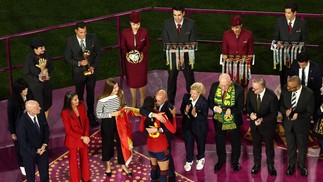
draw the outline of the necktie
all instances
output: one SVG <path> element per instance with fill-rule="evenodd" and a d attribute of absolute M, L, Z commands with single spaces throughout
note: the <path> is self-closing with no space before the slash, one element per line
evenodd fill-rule
<path fill-rule="evenodd" d="M 260 95 L 260 94 L 257 94 L 256 107 L 258 113 L 260 109 L 261 100 Z"/>
<path fill-rule="evenodd" d="M 39 132 L 40 132 L 40 128 L 37 122 L 36 117 L 36 115 L 33 120 L 34 120 L 34 123 L 38 131 Z"/>
<path fill-rule="evenodd" d="M 293 111 L 296 107 L 296 92 L 292 92 L 292 95 L 291 104 Z"/>
<path fill-rule="evenodd" d="M 80 42 L 81 42 L 81 48 L 83 52 L 84 52 L 86 48 L 84 42 L 83 38 Z"/>
<path fill-rule="evenodd" d="M 288 25 L 289 29 L 289 33 L 293 32 L 292 31 L 292 22 L 290 21 Z"/>
<path fill-rule="evenodd" d="M 223 104 L 226 94 L 227 91 L 223 91 L 222 96 L 222 104 Z"/>
<path fill-rule="evenodd" d="M 179 35 L 181 31 L 181 24 L 177 24 L 177 29 Z"/>
<path fill-rule="evenodd" d="M 302 75 L 301 80 L 301 84 L 305 86 L 305 70 L 306 69 L 302 68 Z"/>

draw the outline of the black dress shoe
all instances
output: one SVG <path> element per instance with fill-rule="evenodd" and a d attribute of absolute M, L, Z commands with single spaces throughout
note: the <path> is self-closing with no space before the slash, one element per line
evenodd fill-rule
<path fill-rule="evenodd" d="M 295 166 L 288 166 L 288 168 L 286 172 L 287 177 L 288 176 L 291 176 L 295 171 Z"/>
<path fill-rule="evenodd" d="M 261 166 L 259 165 L 261 164 L 255 164 L 252 168 L 251 173 L 253 174 L 257 174 L 259 171 Z"/>
<path fill-rule="evenodd" d="M 237 161 L 237 163 L 234 163 L 233 162 L 232 167 L 235 172 L 238 172 L 240 169 L 240 165 Z"/>
<path fill-rule="evenodd" d="M 272 176 L 277 176 L 277 173 L 275 167 L 273 165 L 269 165 L 268 168 L 269 174 Z"/>
<path fill-rule="evenodd" d="M 221 162 L 219 160 L 215 166 L 214 165 L 214 170 L 217 171 L 219 171 L 222 167 L 224 163 L 225 165 L 225 162 Z"/>
<path fill-rule="evenodd" d="M 301 176 L 307 176 L 308 174 L 308 172 L 306 168 L 299 167 Z"/>
<path fill-rule="evenodd" d="M 111 171 L 109 172 L 105 171 L 107 172 L 105 172 L 106 176 L 110 177 L 112 175 Z"/>
<path fill-rule="evenodd" d="M 173 177 L 168 177 L 168 182 L 175 182 L 176 180 L 175 176 L 171 176 Z"/>

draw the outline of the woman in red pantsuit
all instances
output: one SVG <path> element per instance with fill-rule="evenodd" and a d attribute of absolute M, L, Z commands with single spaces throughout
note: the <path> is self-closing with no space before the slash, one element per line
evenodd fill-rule
<path fill-rule="evenodd" d="M 140 107 L 143 103 L 147 81 L 148 54 L 148 52 L 150 45 L 149 37 L 147 29 L 140 28 L 140 16 L 138 12 L 133 12 L 130 16 L 130 22 L 131 28 L 123 30 L 121 38 L 121 47 L 123 54 L 125 58 L 125 71 L 127 84 L 130 88 L 132 99 L 131 107 L 136 107 L 137 104 L 136 99 L 136 91 L 139 87 L 140 99 Z M 137 54 L 133 54 L 138 52 L 136 51 L 140 52 Z"/>
<path fill-rule="evenodd" d="M 65 130 L 66 134 L 64 145 L 68 147 L 69 153 L 69 159 L 70 181 L 73 182 L 79 182 L 80 180 L 78 161 L 77 157 L 79 152 L 80 160 L 81 175 L 83 181 L 89 181 L 90 179 L 89 161 L 88 156 L 88 145 L 90 141 L 89 134 L 90 127 L 88 118 L 86 108 L 83 102 L 78 100 L 78 95 L 74 92 L 68 91 L 65 96 L 63 109 L 62 110 L 61 115 Z"/>

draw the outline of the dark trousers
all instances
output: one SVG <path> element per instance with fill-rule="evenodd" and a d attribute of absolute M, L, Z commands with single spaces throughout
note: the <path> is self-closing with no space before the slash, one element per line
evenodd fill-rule
<path fill-rule="evenodd" d="M 168 77 L 167 87 L 168 99 L 170 103 L 174 105 L 175 101 L 177 86 L 177 79 L 179 71 L 176 68 L 175 56 L 173 56 L 172 66 L 173 66 L 171 71 L 169 67 L 168 68 L 168 72 L 169 76 Z M 190 90 L 190 86 L 195 82 L 194 76 L 194 73 L 192 69 L 191 68 L 191 64 L 190 66 L 188 62 L 188 58 L 187 54 L 185 54 L 184 69 L 182 70 L 186 81 L 186 89 L 189 94 Z"/>
<path fill-rule="evenodd" d="M 111 118 L 106 118 L 102 119 L 101 126 L 102 147 L 102 161 L 109 161 L 114 155 L 114 137 L 116 140 L 116 146 L 118 158 L 118 164 L 124 165 L 125 163 L 122 153 L 122 152 L 119 135 L 117 131 L 115 117 Z"/>
<path fill-rule="evenodd" d="M 84 88 L 86 88 L 86 99 L 88 114 L 94 115 L 94 94 L 95 90 L 96 80 L 94 76 L 88 76 L 90 77 L 86 77 L 86 79 L 82 81 L 77 80 L 73 81 L 75 82 L 75 86 L 76 92 L 78 95 L 79 100 L 83 100 L 84 101 L 83 97 L 84 93 Z"/>
<path fill-rule="evenodd" d="M 230 136 L 230 140 L 232 149 L 231 160 L 232 163 L 236 163 L 239 161 L 241 150 L 241 141 L 240 126 L 237 125 L 237 128 L 232 130 L 222 130 L 222 123 L 218 122 L 217 120 L 213 120 L 216 133 L 216 146 L 218 158 L 219 163 L 220 162 L 225 162 L 226 158 L 226 151 L 225 147 L 226 139 L 226 134 L 227 132 Z"/>
<path fill-rule="evenodd" d="M 28 182 L 34 182 L 35 180 L 35 167 L 36 163 L 38 165 L 38 169 L 40 174 L 40 178 L 41 182 L 48 182 L 49 180 L 49 170 L 48 155 L 48 151 L 46 151 L 41 155 L 36 154 L 35 156 L 31 155 L 23 155 L 23 161 L 26 173 L 26 177 Z"/>
<path fill-rule="evenodd" d="M 267 165 L 273 165 L 274 163 L 274 141 L 273 136 L 274 138 L 274 132 L 269 131 L 263 132 L 259 131 L 257 127 L 251 129 L 251 133 L 253 141 L 253 147 L 254 163 L 256 164 L 260 164 L 261 162 L 262 144 L 261 142 L 263 141 L 265 142 L 267 161 Z"/>
<path fill-rule="evenodd" d="M 283 65 L 282 67 L 282 71 L 279 71 L 280 80 L 281 88 L 285 85 L 287 84 L 287 79 L 289 75 L 290 71 L 290 68 L 287 67 Z M 279 69 L 278 67 L 277 69 Z"/>
<path fill-rule="evenodd" d="M 172 134 L 166 129 L 164 129 L 166 136 L 169 146 L 168 148 L 169 150 L 169 165 L 168 176 L 171 177 L 175 177 L 175 172 L 174 163 L 171 152 L 171 136 Z"/>
<path fill-rule="evenodd" d="M 184 130 L 184 138 L 186 153 L 186 161 L 188 162 L 192 162 L 194 159 L 194 139 L 196 140 L 197 146 L 197 152 L 198 152 L 197 156 L 197 160 L 199 160 L 205 157 L 205 147 L 207 135 L 207 131 L 208 129 L 207 125 L 205 126 L 200 126 L 198 127 L 200 131 L 196 133 L 193 132 L 192 129 Z"/>
<path fill-rule="evenodd" d="M 22 157 L 20 153 L 20 145 L 19 140 L 15 140 L 17 141 L 14 141 L 14 143 L 16 154 L 17 160 L 20 167 L 23 167 L 23 161 Z"/>
<path fill-rule="evenodd" d="M 296 133 L 292 130 L 293 131 L 289 131 L 284 128 L 285 130 L 286 139 L 287 145 L 287 151 L 289 163 L 289 165 L 294 166 L 296 163 L 296 150 L 298 147 L 298 166 L 304 168 L 305 166 L 306 161 L 306 157 L 308 150 L 308 132 L 306 133 Z"/>

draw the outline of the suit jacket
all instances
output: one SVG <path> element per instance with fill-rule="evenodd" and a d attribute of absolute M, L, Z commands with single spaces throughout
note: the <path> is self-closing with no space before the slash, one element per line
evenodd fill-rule
<path fill-rule="evenodd" d="M 27 113 L 24 113 L 17 124 L 17 135 L 18 139 L 20 142 L 21 155 L 26 157 L 30 157 L 32 158 L 36 156 L 37 154 L 37 149 L 41 148 L 43 144 L 47 144 L 48 146 L 49 136 L 49 127 L 44 113 L 42 111 L 41 113 L 37 115 L 38 122 L 40 127 L 40 133 L 34 123 Z"/>
<path fill-rule="evenodd" d="M 76 115 L 74 111 L 68 110 L 62 110 L 61 115 L 65 130 L 66 133 L 64 145 L 70 148 L 80 148 L 88 146 L 86 145 L 85 145 L 81 139 L 81 136 L 89 136 L 90 127 L 89 124 L 89 118 L 88 120 L 85 104 L 81 101 L 77 107 L 79 113 L 80 121 L 79 119 Z"/>
<path fill-rule="evenodd" d="M 322 70 L 320 66 L 316 63 L 312 61 L 310 61 L 309 72 L 306 76 L 308 79 L 307 87 L 311 89 L 314 93 L 315 97 L 315 102 L 319 103 L 318 104 L 317 106 L 321 105 L 320 104 L 320 99 L 321 93 L 320 89 L 322 86 Z M 299 66 L 297 63 L 297 61 L 294 61 L 290 68 L 290 76 L 294 76 L 295 75 L 299 76 Z"/>
<path fill-rule="evenodd" d="M 254 42 L 253 40 L 253 36 L 252 32 L 245 29 L 242 29 L 238 39 L 236 39 L 236 36 L 232 30 L 227 30 L 229 31 L 224 32 L 223 36 L 222 47 L 222 54 L 228 55 L 226 54 L 235 55 L 250 55 L 254 54 L 254 50 L 253 46 Z"/>
<path fill-rule="evenodd" d="M 72 72 L 74 80 L 78 80 L 81 81 L 86 79 L 87 78 L 83 74 L 83 72 L 87 70 L 89 66 L 78 66 L 78 61 L 83 60 L 84 60 L 83 53 L 76 36 L 75 34 L 67 39 L 66 44 L 64 55 L 65 61 L 71 65 L 72 65 L 72 68 L 73 72 Z M 101 47 L 97 39 L 96 35 L 88 33 L 86 36 L 86 50 L 90 50 L 90 55 L 88 59 L 89 63 L 90 66 L 94 67 L 95 70 L 93 75 L 87 76 L 88 77 L 93 78 L 98 74 L 99 60 L 100 62 Z"/>
<path fill-rule="evenodd" d="M 292 32 L 290 35 L 289 31 L 287 19 L 284 17 L 279 17 L 277 21 L 274 36 L 274 40 L 281 41 L 286 41 L 290 43 L 293 42 L 307 42 L 307 35 L 306 24 L 304 20 L 302 20 L 298 17 L 296 17 L 293 28 L 292 27 Z"/>
<path fill-rule="evenodd" d="M 314 111 L 314 95 L 312 91 L 308 88 L 306 86 L 302 86 L 301 91 L 300 97 L 299 97 L 297 105 L 294 112 L 298 113 L 298 117 L 295 121 L 291 121 L 286 115 L 286 110 L 290 108 L 291 108 L 291 102 L 292 92 L 288 91 L 286 85 L 282 90 L 280 100 L 280 109 L 279 109 L 282 114 L 283 118 L 283 123 L 285 131 L 290 131 L 294 130 L 295 133 L 304 134 L 310 131 L 310 123 L 311 117 Z"/>
<path fill-rule="evenodd" d="M 191 97 L 189 93 L 187 93 L 183 96 L 182 103 L 180 109 L 183 117 L 182 120 L 182 126 L 184 131 L 188 130 L 192 130 L 194 134 L 198 134 L 198 133 L 206 130 L 201 129 L 209 126 L 208 125 L 207 119 L 208 115 L 208 105 L 207 101 L 204 96 L 200 95 L 195 105 L 197 115 L 195 118 L 191 113 L 191 112 L 193 108 L 192 106 L 191 108 L 187 114 L 185 114 L 185 110 L 186 106 L 187 105 L 191 103 L 190 98 Z"/>
<path fill-rule="evenodd" d="M 271 90 L 267 88 L 266 89 L 263 97 L 261 102 L 259 112 L 257 112 L 257 103 L 256 105 L 257 95 L 252 90 L 252 88 L 250 88 L 247 95 L 247 105 L 246 107 L 248 115 L 252 113 L 257 113 L 257 117 L 259 118 L 263 118 L 263 122 L 258 126 L 258 131 L 263 133 L 267 132 L 271 132 L 272 134 L 275 130 L 277 125 L 277 116 L 278 112 L 279 104 L 276 94 Z M 254 121 L 250 119 L 250 125 L 251 129 L 255 130 L 256 126 Z"/>
<path fill-rule="evenodd" d="M 197 41 L 195 26 L 195 21 L 184 17 L 183 23 L 182 25 L 180 34 L 178 34 L 177 30 L 177 26 L 176 26 L 173 18 L 168 19 L 164 21 L 164 23 L 162 33 L 163 43 L 178 43 L 193 42 Z"/>
<path fill-rule="evenodd" d="M 235 116 L 235 122 L 238 126 L 239 125 L 242 123 L 242 111 L 244 107 L 244 95 L 243 88 L 239 85 L 235 83 L 234 84 L 236 97 L 235 98 L 235 104 L 234 106 L 229 109 L 231 109 L 231 113 Z M 216 82 L 212 84 L 209 94 L 208 101 L 209 107 L 214 113 L 214 108 L 215 106 L 219 106 L 218 104 L 214 102 L 214 98 L 216 90 L 219 85 L 219 82 Z M 213 119 L 215 114 L 215 112 L 213 115 Z"/>
<path fill-rule="evenodd" d="M 148 33 L 147 29 L 143 28 L 139 28 L 137 33 L 136 36 L 136 47 L 134 44 L 134 35 L 131 28 L 129 28 L 122 31 L 121 41 L 121 45 L 120 46 L 122 50 L 124 56 L 130 51 L 135 49 L 139 51 L 144 53 L 144 60 L 146 57 L 146 62 L 148 59 L 148 51 L 150 46 L 150 42 Z"/>
<path fill-rule="evenodd" d="M 156 108 L 161 111 L 159 112 L 164 112 L 169 120 L 171 122 L 175 129 L 177 128 L 177 124 L 178 123 L 174 122 L 173 117 L 170 111 L 169 112 L 170 107 L 172 110 L 174 106 L 167 100 L 162 106 L 161 108 Z M 150 113 L 150 112 L 146 110 L 146 109 L 142 107 L 141 109 L 140 107 L 140 114 L 146 117 L 148 117 Z M 167 133 L 165 134 L 170 134 L 169 130 L 166 127 L 163 123 L 159 123 L 161 124 L 161 128 L 163 128 L 163 130 Z"/>

